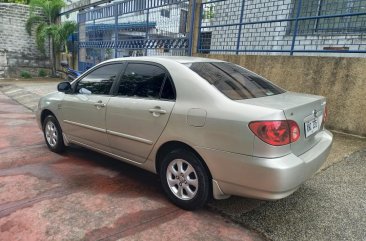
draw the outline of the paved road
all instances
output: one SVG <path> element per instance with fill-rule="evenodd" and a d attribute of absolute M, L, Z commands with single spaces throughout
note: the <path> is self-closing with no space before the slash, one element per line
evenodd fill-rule
<path fill-rule="evenodd" d="M 250 228 L 258 231 L 271 240 L 287 241 L 307 241 L 311 240 L 322 241 L 331 240 L 366 241 L 366 149 L 356 152 L 347 157 L 343 161 L 331 166 L 308 181 L 295 193 L 291 197 L 274 202 L 262 202 L 260 206 L 248 212 L 238 212 L 234 215 L 229 213 L 232 219 Z M 221 211 L 225 213 L 226 209 Z"/>
<path fill-rule="evenodd" d="M 267 237 L 273 240 L 360 240 L 366 240 L 366 149 L 352 154 L 343 161 L 331 167 L 317 175 L 303 185 L 297 193 L 285 199 L 275 202 L 267 203 L 260 208 L 247 213 L 239 217 L 240 222 L 261 232 L 266 234 Z"/>
<path fill-rule="evenodd" d="M 232 238 L 242 240 L 267 238 L 271 240 L 366 240 L 366 205 L 366 184 L 366 140 L 336 133 L 335 140 L 330 156 L 317 175 L 308 181 L 296 192 L 288 198 L 274 202 L 270 202 L 234 197 L 227 200 L 214 201 L 208 205 L 210 212 L 204 210 L 197 213 L 186 213 L 174 208 L 161 195 L 159 183 L 155 176 L 119 162 L 82 149 L 71 149 L 64 157 L 47 152 L 39 131 L 31 128 L 21 131 L 5 132 L 1 125 L 6 118 L 10 118 L 11 122 L 26 126 L 30 112 L 24 115 L 25 109 L 2 97 L 5 102 L 13 103 L 11 106 L 0 104 L 4 112 L 0 112 L 0 134 L 5 135 L 0 142 L 0 169 L 0 183 L 8 183 L 8 186 L 0 184 L 0 202 L 3 203 L 1 194 L 4 189 L 12 192 L 10 204 L 5 204 L 5 210 L 13 210 L 6 205 L 15 204 L 21 217 L 23 213 L 23 204 L 17 200 L 38 200 L 31 210 L 42 214 L 43 222 L 50 221 L 61 226 L 66 236 L 77 239 L 87 234 L 85 237 L 109 237 L 113 239 L 124 236 L 143 240 L 147 237 L 159 237 L 169 231 L 183 232 L 183 236 L 173 236 L 189 240 L 215 240 Z M 56 83 L 51 83 L 45 86 L 41 83 L 32 84 L 20 83 L 21 84 L 3 86 L 0 90 L 30 109 L 40 95 L 52 91 Z M 139 211 L 137 216 L 141 215 L 141 219 L 134 219 L 130 227 L 122 222 L 126 218 L 124 208 L 134 208 L 124 205 L 117 209 L 126 199 L 136 200 L 136 205 L 143 209 L 153 199 L 152 207 L 164 207 L 156 212 L 150 210 Z M 11 137 L 11 151 L 2 152 L 3 138 Z M 174 225 L 181 227 L 185 225 L 197 226 L 196 231 L 179 231 Z M 218 217 L 217 212 L 246 228 L 240 228 Z M 52 180 L 55 186 L 48 192 L 49 184 L 38 183 L 37 179 Z M 43 233 L 35 227 L 18 231 L 24 235 L 30 232 Z M 60 235 L 51 224 L 44 232 L 56 235 Z M 220 235 L 209 228 L 212 217 Z M 74 227 L 60 223 L 56 217 L 60 217 L 66 222 L 76 223 Z M 57 204 L 58 210 L 53 210 L 51 203 L 43 200 L 49 198 Z M 195 224 L 182 222 L 180 217 L 188 218 Z M 22 100 L 22 91 L 33 94 Z M 0 204 L 0 241 L 1 237 L 2 208 Z M 75 204 L 78 208 L 68 208 L 67 201 Z M 30 181 L 27 173 L 34 175 L 35 179 Z M 147 218 L 147 224 L 138 222 L 151 216 L 152 219 Z M 141 232 L 134 227 L 140 225 L 144 227 Z M 86 208 L 94 208 L 95 214 L 90 213 Z M 69 193 L 69 187 L 80 195 Z M 111 211 L 106 205 L 112 205 L 116 211 Z M 27 138 L 23 138 L 19 133 L 27 133 Z M 95 210 L 95 206 L 102 207 L 103 211 Z M 259 232 L 262 236 L 257 235 L 247 229 Z M 11 183 L 19 183 L 19 187 L 15 188 Z M 84 217 L 91 222 L 80 222 Z M 119 188 L 128 193 L 126 197 Z M 15 181 L 9 177 L 18 176 Z M 135 234 L 129 236 L 130 229 Z M 94 215 L 98 217 L 99 221 L 94 220 Z M 45 222 L 38 227 L 47 226 Z M 73 217 L 66 217 L 74 212 Z M 15 112 L 9 115 L 8 110 Z M 149 222 L 156 225 L 149 226 Z M 122 217 L 116 218 L 120 213 Z M 29 205 L 33 205 L 33 201 Z"/>

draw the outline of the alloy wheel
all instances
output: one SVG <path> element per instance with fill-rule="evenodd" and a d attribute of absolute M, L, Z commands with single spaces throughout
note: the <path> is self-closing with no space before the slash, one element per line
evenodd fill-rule
<path fill-rule="evenodd" d="M 168 185 L 173 194 L 177 197 L 182 200 L 189 200 L 193 199 L 196 195 L 198 190 L 198 186 L 199 186 L 197 174 L 195 170 L 191 164 L 186 161 L 182 159 L 175 159 L 170 162 L 167 168 L 166 176 Z"/>
<path fill-rule="evenodd" d="M 58 138 L 58 134 L 57 129 L 55 125 L 52 121 L 48 121 L 45 128 L 45 133 L 48 144 L 52 147 L 55 147 L 57 144 Z"/>

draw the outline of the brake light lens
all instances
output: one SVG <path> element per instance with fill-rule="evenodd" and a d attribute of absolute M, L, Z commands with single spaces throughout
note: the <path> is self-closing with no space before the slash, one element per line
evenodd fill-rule
<path fill-rule="evenodd" d="M 266 143 L 275 146 L 280 146 L 289 144 L 297 141 L 300 137 L 300 131 L 299 127 L 295 121 L 291 120 L 281 120 L 277 121 L 258 121 L 250 122 L 249 125 L 250 130 L 260 139 Z"/>

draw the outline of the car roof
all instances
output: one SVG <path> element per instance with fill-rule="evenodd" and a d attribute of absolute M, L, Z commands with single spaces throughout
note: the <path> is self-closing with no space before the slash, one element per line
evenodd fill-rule
<path fill-rule="evenodd" d="M 105 62 L 122 60 L 126 61 L 127 60 L 133 60 L 148 61 L 159 62 L 163 60 L 168 61 L 176 62 L 179 63 L 183 63 L 204 62 L 225 62 L 220 60 L 215 59 L 198 57 L 182 56 L 142 56 L 140 57 L 127 57 L 111 59 Z"/>

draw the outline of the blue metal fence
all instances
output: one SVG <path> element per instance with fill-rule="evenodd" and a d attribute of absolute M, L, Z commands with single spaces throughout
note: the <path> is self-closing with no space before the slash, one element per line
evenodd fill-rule
<path fill-rule="evenodd" d="M 353 56 L 366 53 L 366 0 L 214 0 L 202 2 L 200 10 L 198 49 L 198 53 L 226 53 L 239 54 L 243 53 L 260 54 L 292 54 L 296 53 L 305 54 L 316 54 L 347 53 Z"/>
<path fill-rule="evenodd" d="M 98 63 L 111 58 L 130 56 L 151 55 L 190 55 L 192 50 L 192 40 L 191 31 L 194 20 L 194 14 L 189 15 L 190 12 L 194 12 L 195 3 L 190 5 L 188 0 L 127 0 L 95 7 L 92 9 L 78 13 L 79 34 L 78 53 L 78 61 L 79 70 L 82 71 Z"/>

